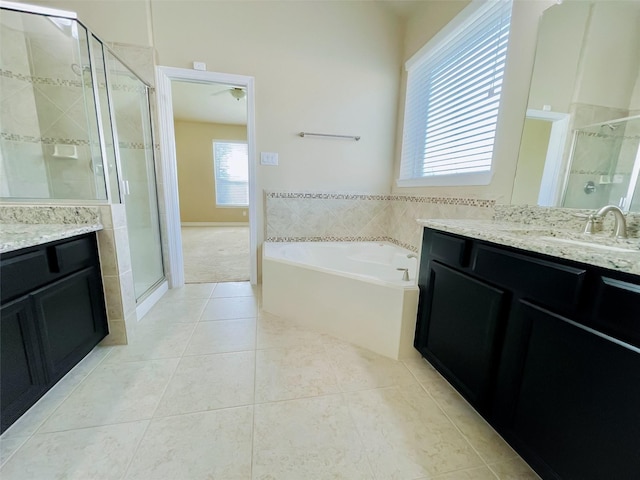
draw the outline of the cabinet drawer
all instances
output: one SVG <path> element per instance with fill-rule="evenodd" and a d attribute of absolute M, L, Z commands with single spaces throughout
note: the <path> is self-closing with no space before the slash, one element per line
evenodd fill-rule
<path fill-rule="evenodd" d="M 576 268 L 514 253 L 509 253 L 484 245 L 478 245 L 473 262 L 473 271 L 484 279 L 506 287 L 520 294 L 524 297 L 533 299 L 538 303 L 557 309 L 564 313 L 571 313 L 575 311 L 578 305 L 586 273 L 586 269 Z"/>
<path fill-rule="evenodd" d="M 95 256 L 95 247 L 91 237 L 83 237 L 51 247 L 53 251 L 53 259 L 51 269 L 57 273 L 66 274 L 91 265 Z"/>
<path fill-rule="evenodd" d="M 597 329 L 614 337 L 636 346 L 640 348 L 640 285 L 621 281 L 601 276 L 596 295 L 593 321 Z"/>
<path fill-rule="evenodd" d="M 0 261 L 1 278 L 0 297 L 3 302 L 21 295 L 50 281 L 49 266 L 45 250 L 39 249 L 8 258 L 3 257 Z"/>
<path fill-rule="evenodd" d="M 464 266 L 466 262 L 467 240 L 440 233 L 432 232 L 430 236 L 430 240 L 427 254 L 434 258 L 453 266 Z"/>

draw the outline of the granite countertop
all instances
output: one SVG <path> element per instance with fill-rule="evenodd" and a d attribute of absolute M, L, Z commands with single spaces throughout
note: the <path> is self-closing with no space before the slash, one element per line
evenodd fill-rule
<path fill-rule="evenodd" d="M 104 227 L 100 223 L 84 224 L 35 224 L 7 223 L 5 224 L 0 224 L 0 253 L 12 251 L 28 247 L 46 243 L 100 230 Z"/>
<path fill-rule="evenodd" d="M 592 235 L 586 235 L 581 232 L 546 226 L 490 220 L 419 219 L 418 223 L 429 228 L 535 252 L 633 274 L 640 275 L 640 238 L 613 239 L 608 232 L 602 232 Z M 581 243 L 568 243 L 562 240 L 569 240 Z"/>

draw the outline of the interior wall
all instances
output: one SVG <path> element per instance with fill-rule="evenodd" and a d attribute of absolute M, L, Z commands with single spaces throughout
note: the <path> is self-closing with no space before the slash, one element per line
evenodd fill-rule
<path fill-rule="evenodd" d="M 148 0 L 17 0 L 13 0 L 18 2 L 75 12 L 78 14 L 78 19 L 89 28 L 104 41 L 117 42 L 128 44 L 144 46 L 152 46 L 152 39 Z"/>
<path fill-rule="evenodd" d="M 518 205 L 537 205 L 538 201 L 539 191 L 545 164 L 552 124 L 550 121 L 526 118 L 522 136 L 518 165 L 515 178 L 511 203 Z"/>
<path fill-rule="evenodd" d="M 399 106 L 396 149 L 392 193 L 419 195 L 469 197 L 490 199 L 500 203 L 510 203 L 516 169 L 521 136 L 524 123 L 536 45 L 539 20 L 544 10 L 556 2 L 549 0 L 534 1 L 515 0 L 513 5 L 511 31 L 502 99 L 502 107 L 499 114 L 496 138 L 494 147 L 493 176 L 490 185 L 474 186 L 423 187 L 400 188 L 395 185 L 395 180 L 398 176 L 402 143 L 402 130 L 404 111 L 404 88 L 406 84 L 406 72 L 403 67 L 401 99 Z M 444 0 L 426 2 L 422 5 L 421 10 L 412 16 L 406 26 L 403 60 L 407 60 L 470 2 L 458 1 L 451 2 Z"/>
<path fill-rule="evenodd" d="M 247 126 L 197 122 L 174 119 L 180 210 L 180 217 L 182 222 L 224 222 L 248 222 L 247 208 L 217 208 L 215 200 L 215 185 L 212 140 L 247 140 Z"/>

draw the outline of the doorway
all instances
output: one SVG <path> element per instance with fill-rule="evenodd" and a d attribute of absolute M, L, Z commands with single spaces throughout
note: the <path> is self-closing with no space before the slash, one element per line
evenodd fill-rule
<path fill-rule="evenodd" d="M 164 197 L 166 207 L 170 279 L 172 288 L 189 283 L 249 280 L 253 285 L 257 281 L 255 186 L 254 94 L 252 77 L 165 67 L 158 67 L 158 98 L 163 165 Z"/>

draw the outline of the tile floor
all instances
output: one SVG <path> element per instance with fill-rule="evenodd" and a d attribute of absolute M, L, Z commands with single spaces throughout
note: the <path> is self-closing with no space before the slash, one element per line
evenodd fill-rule
<path fill-rule="evenodd" d="M 195 284 L 172 290 L 141 320 L 136 336 L 127 346 L 98 347 L 0 438 L 2 480 L 38 479 L 139 479 L 143 480 L 254 479 L 270 480 L 359 479 L 391 480 L 534 479 L 538 477 L 428 364 L 419 358 L 397 362 L 264 313 L 260 309 L 259 290 L 246 283 Z"/>

